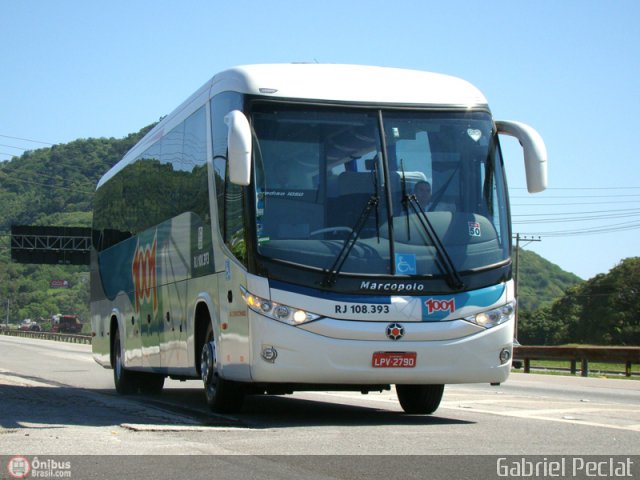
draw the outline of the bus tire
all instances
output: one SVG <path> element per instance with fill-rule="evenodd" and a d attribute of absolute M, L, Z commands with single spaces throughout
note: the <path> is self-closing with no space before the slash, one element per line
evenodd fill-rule
<path fill-rule="evenodd" d="M 152 373 L 138 373 L 139 379 L 139 386 L 141 393 L 145 394 L 156 395 L 160 394 L 162 392 L 165 380 L 165 376 L 163 375 Z"/>
<path fill-rule="evenodd" d="M 122 351 L 119 330 L 116 328 L 114 332 L 114 339 L 113 343 L 114 353 L 114 363 L 113 367 L 114 373 L 114 382 L 117 393 L 124 395 L 133 394 L 137 392 L 139 386 L 137 372 L 130 371 L 125 368 L 122 356 Z"/>
<path fill-rule="evenodd" d="M 224 413 L 234 413 L 241 410 L 244 402 L 245 393 L 241 386 L 235 382 L 220 377 L 218 373 L 216 351 L 216 346 L 211 325 L 209 325 L 207 331 L 201 354 L 201 374 L 204 386 L 206 402 L 210 409 L 215 412 Z"/>
<path fill-rule="evenodd" d="M 405 413 L 414 414 L 431 414 L 437 410 L 442 398 L 444 389 L 444 385 L 396 385 L 396 391 L 399 402 Z"/>

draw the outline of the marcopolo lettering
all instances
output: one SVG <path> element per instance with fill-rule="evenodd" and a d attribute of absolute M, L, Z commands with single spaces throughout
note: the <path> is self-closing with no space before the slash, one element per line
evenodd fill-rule
<path fill-rule="evenodd" d="M 361 281 L 360 289 L 363 290 L 385 292 L 394 292 L 398 293 L 405 292 L 419 292 L 424 291 L 424 285 L 417 283 L 380 282 Z"/>

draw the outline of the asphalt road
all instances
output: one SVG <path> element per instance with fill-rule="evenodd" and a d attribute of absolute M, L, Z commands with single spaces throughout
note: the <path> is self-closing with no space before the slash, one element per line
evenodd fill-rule
<path fill-rule="evenodd" d="M 93 362 L 89 346 L 0 336 L 0 456 L 91 455 L 133 455 L 111 464 L 109 475 L 85 478 L 111 478 L 114 471 L 141 471 L 135 478 L 168 478 L 161 475 L 186 460 L 177 456 L 165 466 L 158 455 L 202 455 L 207 461 L 187 462 L 189 475 L 216 470 L 221 474 L 215 478 L 275 478 L 301 478 L 359 478 L 363 472 L 385 473 L 387 478 L 425 478 L 422 473 L 438 460 L 437 472 L 448 475 L 448 468 L 456 468 L 454 478 L 478 478 L 479 463 L 486 462 L 490 471 L 496 470 L 494 457 L 459 457 L 459 461 L 442 462 L 441 455 L 535 456 L 640 455 L 640 381 L 541 375 L 514 373 L 502 386 L 476 385 L 447 385 L 442 405 L 433 416 L 407 415 L 401 412 L 393 391 L 366 395 L 340 392 L 312 392 L 279 397 L 271 396 L 250 397 L 243 413 L 232 416 L 213 416 L 204 406 L 200 382 L 167 381 L 163 395 L 119 397 L 113 389 L 112 373 Z M 146 459 L 153 455 L 153 467 L 142 468 L 139 460 L 132 464 L 131 458 Z M 93 457 L 74 457 L 75 466 L 90 462 Z M 243 461 L 229 455 L 249 455 Z M 346 455 L 369 455 L 373 457 L 342 457 Z"/>

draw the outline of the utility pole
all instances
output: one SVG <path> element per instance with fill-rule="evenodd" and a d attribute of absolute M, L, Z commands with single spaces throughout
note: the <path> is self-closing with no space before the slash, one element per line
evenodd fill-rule
<path fill-rule="evenodd" d="M 525 245 L 527 245 L 532 242 L 540 242 L 541 238 L 521 236 L 519 232 L 514 237 L 516 241 L 515 261 L 516 263 L 515 272 L 514 293 L 517 300 L 518 296 L 519 287 L 520 271 L 520 260 L 519 256 L 520 252 L 520 241 L 527 242 Z M 514 338 L 517 339 L 518 335 L 518 315 L 519 305 L 517 302 L 515 313 Z"/>

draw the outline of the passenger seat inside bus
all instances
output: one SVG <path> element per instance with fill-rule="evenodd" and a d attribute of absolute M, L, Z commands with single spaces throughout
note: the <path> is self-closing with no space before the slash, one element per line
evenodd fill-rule
<path fill-rule="evenodd" d="M 359 172 L 345 171 L 340 174 L 337 179 L 337 190 L 338 196 L 329 203 L 330 207 L 327 213 L 328 218 L 326 224 L 329 226 L 343 226 L 353 228 L 366 206 L 368 201 L 374 193 L 374 177 L 372 172 Z M 375 219 L 375 212 L 371 212 L 368 223 L 373 219 Z"/>
<path fill-rule="evenodd" d="M 324 210 L 323 206 L 313 202 L 303 201 L 288 197 L 268 197 L 265 202 L 265 215 L 263 219 L 263 235 L 272 239 L 297 239 L 308 238 L 309 234 L 315 230 L 322 228 L 322 220 L 324 217 Z"/>

